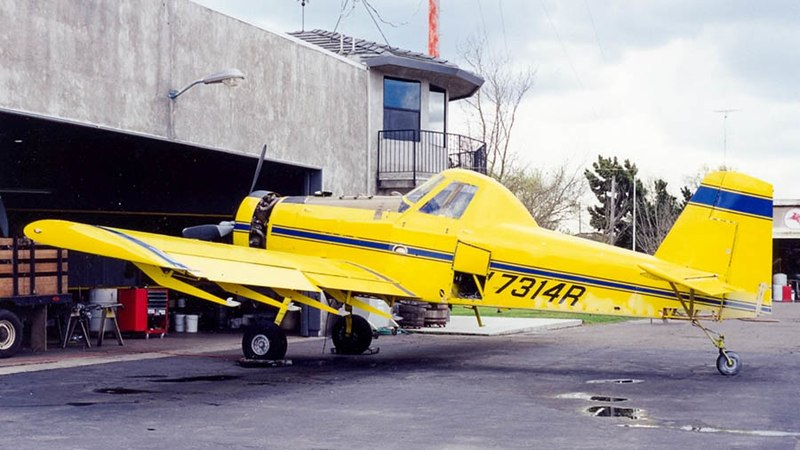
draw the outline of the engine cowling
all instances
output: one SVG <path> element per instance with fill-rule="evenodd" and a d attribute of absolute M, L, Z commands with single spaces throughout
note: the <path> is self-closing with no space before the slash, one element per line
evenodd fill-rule
<path fill-rule="evenodd" d="M 254 191 L 242 200 L 236 214 L 233 238 L 234 245 L 258 248 L 266 248 L 267 230 L 269 220 L 272 210 L 281 198 L 279 194 L 269 191 Z"/>

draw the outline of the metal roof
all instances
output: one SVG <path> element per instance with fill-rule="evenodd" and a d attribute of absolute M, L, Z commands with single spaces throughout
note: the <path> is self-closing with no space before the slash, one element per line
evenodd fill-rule
<path fill-rule="evenodd" d="M 462 69 L 448 61 L 421 53 L 364 40 L 334 32 L 318 29 L 308 31 L 293 32 L 289 34 L 306 42 L 342 56 L 356 58 L 369 67 L 379 69 L 389 75 L 406 78 L 427 80 L 432 84 L 448 91 L 450 100 L 456 100 L 469 97 L 475 93 L 484 82 L 482 77 Z"/>

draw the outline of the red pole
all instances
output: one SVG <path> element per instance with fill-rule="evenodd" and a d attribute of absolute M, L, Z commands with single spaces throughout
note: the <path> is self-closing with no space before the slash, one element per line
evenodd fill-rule
<path fill-rule="evenodd" d="M 438 44 L 438 0 L 429 0 L 429 25 L 428 48 L 428 54 L 433 57 L 437 58 L 439 57 Z"/>

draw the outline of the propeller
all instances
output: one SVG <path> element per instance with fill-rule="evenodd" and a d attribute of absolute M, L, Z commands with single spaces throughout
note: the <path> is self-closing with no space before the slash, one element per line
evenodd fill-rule
<path fill-rule="evenodd" d="M 213 241 L 218 240 L 228 235 L 234 230 L 235 221 L 223 221 L 218 224 L 206 224 L 188 227 L 182 230 L 182 235 L 184 238 L 195 239 L 206 241 Z M 256 169 L 249 192 L 253 192 L 261 171 L 267 148 L 267 144 L 264 144 Z M 0 202 L 0 207 L 3 205 Z M 2 212 L 1 207 L 0 212 Z"/>
<path fill-rule="evenodd" d="M 2 197 L 0 197 L 0 236 L 4 237 L 8 237 L 9 233 L 9 223 L 7 213 L 2 200 Z"/>
<path fill-rule="evenodd" d="M 263 163 L 267 148 L 267 144 L 264 144 L 254 175 L 251 185 L 250 190 L 247 192 L 249 193 L 254 191 Z"/>
<path fill-rule="evenodd" d="M 217 224 L 207 224 L 194 226 L 185 228 L 181 231 L 184 238 L 195 239 L 206 241 L 212 241 L 217 240 L 231 233 L 234 228 L 234 221 L 224 221 Z"/>

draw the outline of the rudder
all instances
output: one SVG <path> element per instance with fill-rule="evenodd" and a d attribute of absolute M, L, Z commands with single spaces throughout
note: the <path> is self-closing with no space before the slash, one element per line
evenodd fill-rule
<path fill-rule="evenodd" d="M 725 171 L 711 173 L 706 176 L 655 254 L 658 258 L 685 266 L 718 274 L 723 281 L 743 291 L 749 301 L 756 302 L 760 291 L 764 307 L 771 305 L 771 297 L 763 286 L 770 286 L 772 257 L 772 185 L 768 183 L 741 173 Z"/>

